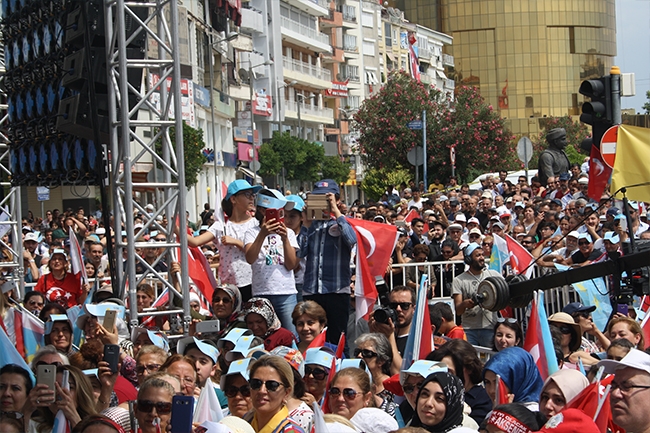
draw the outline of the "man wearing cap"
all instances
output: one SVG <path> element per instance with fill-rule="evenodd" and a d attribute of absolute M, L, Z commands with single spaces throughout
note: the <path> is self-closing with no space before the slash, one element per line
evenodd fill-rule
<path fill-rule="evenodd" d="M 67 304 L 68 308 L 79 304 L 83 304 L 88 294 L 89 287 L 87 283 L 82 285 L 80 278 L 82 273 L 76 275 L 67 271 L 68 267 L 68 262 L 66 254 L 63 249 L 54 249 L 50 256 L 49 264 L 50 273 L 40 277 L 34 289 L 48 296 L 48 292 L 55 290 L 64 291 L 63 295 Z"/>
<path fill-rule="evenodd" d="M 581 349 L 589 354 L 594 353 L 598 353 L 608 348 L 610 344 L 610 341 L 594 323 L 591 316 L 591 313 L 596 310 L 597 306 L 586 306 L 579 302 L 572 302 L 565 306 L 562 311 L 563 312 L 571 315 L 575 322 L 580 325 L 582 332 Z M 602 350 L 595 344 L 584 336 L 584 332 L 595 337 L 602 348 Z"/>
<path fill-rule="evenodd" d="M 542 256 L 542 259 L 537 263 L 545 267 L 555 267 L 555 263 L 562 263 L 569 258 L 578 248 L 578 237 L 581 235 L 575 230 L 567 234 L 566 239 L 565 237 L 566 246 L 552 252 L 550 252 Z"/>
<path fill-rule="evenodd" d="M 567 172 L 561 174 L 558 178 L 559 184 L 558 188 L 554 190 L 548 198 L 561 200 L 565 207 L 567 202 L 572 199 L 571 192 L 569 186 L 570 174 Z"/>
<path fill-rule="evenodd" d="M 484 279 L 490 276 L 502 276 L 499 272 L 485 269 L 485 260 L 483 251 L 479 244 L 471 243 L 464 249 L 464 256 L 469 267 L 466 271 L 455 278 L 452 284 L 452 296 L 454 300 L 457 316 L 462 316 L 462 324 L 468 340 L 471 344 L 489 347 L 492 343 L 493 333 L 493 328 L 497 318 L 496 313 L 486 310 L 476 303 L 476 296 L 479 283 Z"/>
<path fill-rule="evenodd" d="M 346 331 L 347 327 L 350 299 L 350 293 L 351 271 L 350 266 L 351 252 L 357 241 L 355 231 L 340 211 L 337 204 L 340 193 L 339 187 L 333 179 L 324 179 L 315 184 L 312 194 L 317 195 L 325 195 L 329 204 L 330 214 L 330 220 L 321 220 L 307 221 L 305 225 L 309 225 L 307 245 L 301 256 L 306 255 L 307 261 L 303 285 L 303 296 L 305 300 L 312 300 L 320 304 L 326 311 L 328 324 L 327 341 L 333 344 L 337 343 L 342 332 Z"/>
<path fill-rule="evenodd" d="M 616 375 L 611 383 L 610 402 L 613 421 L 628 432 L 641 433 L 650 433 L 650 355 L 637 349 L 631 349 L 621 361 L 611 360 L 599 361 L 598 366 L 603 366 L 606 373 Z"/>
<path fill-rule="evenodd" d="M 539 155 L 538 175 L 541 185 L 546 185 L 549 177 L 558 175 L 569 171 L 570 166 L 570 162 L 564 150 L 567 144 L 566 135 L 566 130 L 563 128 L 554 128 L 547 132 L 546 139 L 549 146 Z"/>
<path fill-rule="evenodd" d="M 591 236 L 589 233 L 581 233 L 578 238 L 578 251 L 572 254 L 569 258 L 564 261 L 565 266 L 579 267 L 589 265 L 593 261 L 599 258 L 601 254 L 600 250 L 595 250 Z"/>
<path fill-rule="evenodd" d="M 639 238 L 640 234 L 650 229 L 650 226 L 639 219 L 639 203 L 630 201 L 629 203 L 629 211 L 630 217 L 632 221 L 631 229 L 634 234 L 635 239 Z"/>

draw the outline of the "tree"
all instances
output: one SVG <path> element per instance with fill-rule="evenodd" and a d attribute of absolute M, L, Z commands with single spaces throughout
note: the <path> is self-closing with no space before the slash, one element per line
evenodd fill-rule
<path fill-rule="evenodd" d="M 422 142 L 422 130 L 409 130 L 407 123 L 420 117 L 426 109 L 427 133 L 427 161 L 430 179 L 437 177 L 443 179 L 451 175 L 450 150 L 454 146 L 456 153 L 456 174 L 462 179 L 468 180 L 483 172 L 501 169 L 514 169 L 516 165 L 516 155 L 511 142 L 513 138 L 504 121 L 483 99 L 474 87 L 458 87 L 455 102 L 444 96 L 439 90 L 414 80 L 405 71 L 391 73 L 385 86 L 376 94 L 365 101 L 355 116 L 356 127 L 360 131 L 359 150 L 366 164 L 373 168 L 401 166 L 410 168 L 407 158 L 408 151 Z"/>
<path fill-rule="evenodd" d="M 412 177 L 411 172 L 407 169 L 397 166 L 399 167 L 387 167 L 379 169 L 370 168 L 365 173 L 363 182 L 361 188 L 371 200 L 379 200 L 384 192 L 386 191 L 388 185 L 400 185 L 403 183 L 407 183 Z"/>
<path fill-rule="evenodd" d="M 650 91 L 649 89 L 646 93 L 646 98 L 649 100 L 643 104 L 642 108 L 645 110 L 645 115 L 650 114 Z"/>
<path fill-rule="evenodd" d="M 319 179 L 322 164 L 325 157 L 323 147 L 307 140 L 292 136 L 287 131 L 282 134 L 276 133 L 269 142 L 264 143 L 259 149 L 260 167 L 259 172 L 265 176 L 273 176 L 280 172 L 284 166 L 287 179 L 305 182 L 311 182 Z"/>
<path fill-rule="evenodd" d="M 581 164 L 585 156 L 589 156 L 580 147 L 581 142 L 585 139 L 591 136 L 588 126 L 584 123 L 573 121 L 570 116 L 563 116 L 561 117 L 551 117 L 540 119 L 542 129 L 538 137 L 533 137 L 533 156 L 529 164 L 529 168 L 537 168 L 539 155 L 542 151 L 548 147 L 546 140 L 546 135 L 549 130 L 556 128 L 564 128 L 567 133 L 567 146 L 565 150 L 570 162 Z M 524 163 L 521 163 L 522 168 Z"/>
<path fill-rule="evenodd" d="M 184 157 L 185 185 L 188 189 L 197 183 L 199 174 L 207 160 L 206 156 L 202 152 L 206 145 L 203 139 L 203 130 L 193 128 L 183 120 L 183 137 Z M 162 155 L 162 141 L 158 140 L 155 145 L 157 155 Z M 175 133 L 175 127 L 170 127 L 169 132 L 172 141 L 174 141 Z M 160 168 L 160 164 L 155 164 Z"/>
<path fill-rule="evenodd" d="M 350 167 L 349 160 L 345 161 L 341 161 L 340 157 L 332 156 L 325 156 L 322 163 L 321 170 L 322 174 L 322 178 L 327 179 L 333 179 L 339 184 L 345 183 L 349 179 L 350 173 Z"/>

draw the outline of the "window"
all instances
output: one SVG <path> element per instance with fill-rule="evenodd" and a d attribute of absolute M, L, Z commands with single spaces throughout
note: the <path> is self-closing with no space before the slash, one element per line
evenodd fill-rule
<path fill-rule="evenodd" d="M 360 96 L 354 96 L 350 95 L 346 98 L 344 106 L 349 107 L 350 110 L 359 109 L 360 105 Z"/>
<path fill-rule="evenodd" d="M 341 74 L 343 81 L 347 80 L 348 79 L 352 81 L 359 81 L 359 66 L 349 65 L 346 64 L 341 70 Z"/>
<path fill-rule="evenodd" d="M 365 27 L 372 27 L 374 26 L 374 22 L 372 13 L 368 12 L 362 12 L 362 26 Z"/>
<path fill-rule="evenodd" d="M 385 43 L 386 47 L 391 47 L 392 45 L 391 31 L 391 27 L 390 23 L 384 23 Z"/>
<path fill-rule="evenodd" d="M 363 54 L 366 55 L 371 56 L 375 56 L 375 42 L 371 40 L 364 40 L 363 43 Z"/>
<path fill-rule="evenodd" d="M 353 35 L 351 35 L 345 34 L 343 40 L 343 49 L 346 51 L 357 51 L 358 46 L 357 45 L 357 37 Z"/>

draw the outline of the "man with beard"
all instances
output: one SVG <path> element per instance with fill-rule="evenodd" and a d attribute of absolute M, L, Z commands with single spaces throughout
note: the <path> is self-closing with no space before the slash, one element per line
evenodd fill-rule
<path fill-rule="evenodd" d="M 395 324 L 390 319 L 388 324 L 380 323 L 375 321 L 372 315 L 369 322 L 369 328 L 371 332 L 378 332 L 386 335 L 390 342 L 393 354 L 393 366 L 401 369 L 402 357 L 404 352 L 414 313 L 416 298 L 416 290 L 405 286 L 395 286 L 389 296 L 389 307 L 395 311 L 397 319 Z"/>
<path fill-rule="evenodd" d="M 469 269 L 455 278 L 452 284 L 452 296 L 454 300 L 457 316 L 462 316 L 462 325 L 465 330 L 468 342 L 472 344 L 489 347 L 493 339 L 493 328 L 497 318 L 496 313 L 483 309 L 481 305 L 477 304 L 475 297 L 480 282 L 484 279 L 491 276 L 501 276 L 500 272 L 485 269 L 485 260 L 483 251 L 479 244 L 471 243 L 464 250 L 465 261 L 469 264 Z"/>
<path fill-rule="evenodd" d="M 427 234 L 430 242 L 428 246 L 429 246 L 429 256 L 428 261 L 434 261 L 436 257 L 440 256 L 441 252 L 441 247 L 443 240 L 444 242 L 446 228 L 445 224 L 440 221 L 433 221 L 428 223 L 430 228 Z"/>

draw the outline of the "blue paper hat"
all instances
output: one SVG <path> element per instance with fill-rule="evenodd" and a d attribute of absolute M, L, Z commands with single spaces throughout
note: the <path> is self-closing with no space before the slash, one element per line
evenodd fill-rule
<path fill-rule="evenodd" d="M 250 335 L 247 336 L 242 336 L 236 341 L 235 346 L 232 350 L 228 351 L 225 356 L 227 361 L 233 361 L 236 359 L 236 355 L 240 355 L 245 358 L 252 351 L 261 350 L 265 349 L 263 344 L 254 345 L 256 336 Z"/>
<path fill-rule="evenodd" d="M 44 325 L 44 335 L 50 335 L 52 331 L 53 325 L 56 322 L 67 322 L 70 326 L 71 333 L 73 329 L 72 325 L 67 315 L 63 314 L 52 314 L 49 319 Z"/>
<path fill-rule="evenodd" d="M 312 364 L 318 365 L 331 370 L 332 362 L 333 358 L 334 360 L 334 355 L 330 353 L 319 348 L 309 348 L 305 353 L 305 365 Z"/>
<path fill-rule="evenodd" d="M 425 379 L 431 374 L 438 372 L 447 372 L 448 368 L 446 364 L 439 362 L 424 360 L 418 360 L 412 364 L 409 368 L 400 372 L 400 384 L 403 385 L 409 375 L 419 375 Z"/>
<path fill-rule="evenodd" d="M 218 352 L 217 348 L 207 343 L 203 342 L 199 340 L 194 337 L 187 337 L 182 339 L 178 342 L 177 349 L 177 353 L 185 355 L 188 346 L 194 344 L 199 351 L 205 355 L 211 358 L 216 365 L 218 356 Z"/>
<path fill-rule="evenodd" d="M 236 344 L 237 340 L 243 336 L 248 335 L 252 335 L 251 331 L 247 329 L 241 328 L 233 328 L 223 337 L 217 342 L 217 348 L 222 349 L 225 342 L 230 342 Z"/>
<path fill-rule="evenodd" d="M 222 390 L 224 390 L 226 377 L 229 376 L 239 374 L 247 381 L 249 380 L 249 369 L 252 363 L 257 360 L 253 358 L 243 358 L 245 359 L 234 360 L 230 365 L 227 373 L 222 375 L 220 379 L 220 386 Z"/>

